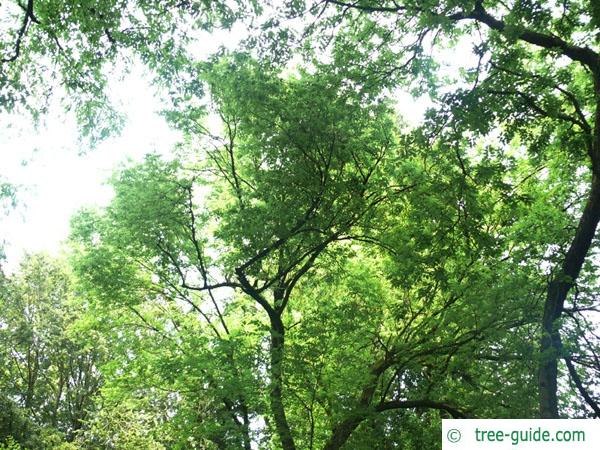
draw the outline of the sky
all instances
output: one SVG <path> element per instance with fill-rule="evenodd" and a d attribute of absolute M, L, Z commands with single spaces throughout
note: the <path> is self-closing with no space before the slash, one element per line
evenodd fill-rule
<path fill-rule="evenodd" d="M 0 241 L 6 256 L 1 268 L 8 273 L 14 272 L 25 254 L 44 252 L 54 255 L 60 254 L 69 233 L 70 218 L 83 206 L 106 206 L 111 198 L 112 192 L 106 181 L 117 167 L 129 161 L 141 161 L 146 153 L 168 154 L 180 138 L 179 133 L 170 128 L 159 112 L 162 105 L 142 67 L 135 66 L 125 79 L 111 83 L 111 96 L 121 103 L 119 110 L 127 117 L 122 133 L 103 142 L 96 148 L 82 154 L 73 117 L 59 110 L 45 118 L 46 124 L 37 129 L 32 126 L 28 117 L 0 117 L 0 178 L 18 186 L 18 206 L 3 216 L 0 210 Z M 193 49 L 196 57 L 202 58 L 217 50 L 220 44 L 233 49 L 244 35 L 243 30 L 235 29 L 231 31 L 218 31 L 198 41 L 199 45 Z M 421 118 L 429 104 L 426 99 L 415 100 L 408 93 L 398 92 L 396 96 L 399 112 L 409 124 L 415 125 Z"/>
<path fill-rule="evenodd" d="M 38 129 L 33 128 L 27 117 L 11 117 L 12 127 L 6 128 L 6 120 L 0 132 L 0 174 L 8 181 L 18 186 L 17 196 L 18 206 L 0 219 L 0 239 L 4 240 L 4 249 L 7 259 L 4 269 L 12 272 L 25 252 L 30 253 L 44 251 L 54 255 L 61 251 L 61 242 L 68 237 L 70 217 L 81 207 L 89 205 L 104 206 L 111 199 L 112 191 L 105 183 L 115 168 L 129 160 L 140 161 L 147 152 L 168 153 L 180 137 L 178 133 L 171 129 L 158 113 L 161 107 L 141 69 L 137 68 L 124 80 L 112 86 L 113 96 L 123 100 L 120 108 L 128 118 L 122 133 L 103 142 L 96 148 L 82 154 L 73 118 L 65 114 L 57 114 L 46 118 L 46 125 Z"/>
<path fill-rule="evenodd" d="M 0 180 L 18 185 L 17 200 L 19 205 L 4 215 L 0 212 L 0 239 L 6 258 L 1 268 L 8 273 L 14 272 L 25 254 L 45 252 L 55 256 L 60 253 L 68 236 L 70 219 L 83 206 L 106 206 L 112 197 L 112 189 L 105 183 L 117 167 L 130 161 L 141 161 L 147 153 L 169 154 L 180 137 L 179 133 L 170 128 L 159 112 L 164 106 L 150 83 L 150 79 L 141 65 L 134 65 L 125 79 L 112 81 L 109 94 L 118 104 L 118 110 L 126 116 L 126 123 L 121 133 L 106 140 L 96 148 L 83 153 L 73 117 L 56 108 L 54 113 L 45 117 L 45 125 L 36 129 L 27 117 L 0 115 Z M 200 60 L 213 53 L 222 45 L 232 50 L 246 34 L 242 27 L 235 25 L 232 30 L 217 30 L 198 38 L 197 43 L 190 51 Z"/>

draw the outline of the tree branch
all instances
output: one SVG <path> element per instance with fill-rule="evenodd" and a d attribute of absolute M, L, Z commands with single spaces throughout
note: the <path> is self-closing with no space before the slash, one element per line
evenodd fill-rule
<path fill-rule="evenodd" d="M 582 381 L 574 366 L 571 357 L 565 356 L 564 358 L 570 375 L 578 390 L 586 402 L 592 409 L 595 413 L 596 417 L 600 418 L 600 407 L 596 401 L 592 398 L 583 385 Z"/>
<path fill-rule="evenodd" d="M 338 0 L 325 0 L 325 3 L 332 4 L 343 7 L 348 8 L 355 9 L 366 12 L 397 12 L 406 10 L 405 8 L 397 4 L 393 7 L 376 6 L 372 6 L 362 5 L 357 2 L 353 3 L 346 2 Z"/>
<path fill-rule="evenodd" d="M 33 10 L 33 0 L 29 0 L 25 9 L 25 14 L 23 18 L 22 24 L 17 34 L 17 38 L 15 44 L 14 52 L 12 56 L 1 60 L 2 63 L 8 63 L 16 61 L 20 55 L 22 42 L 28 28 L 30 21 L 38 22 L 34 15 Z"/>
<path fill-rule="evenodd" d="M 549 34 L 545 34 L 526 29 L 515 32 L 516 38 L 545 49 L 552 50 L 559 50 L 561 54 L 581 63 L 588 67 L 595 73 L 599 71 L 599 55 L 590 48 L 576 46 L 569 43 L 557 36 Z M 448 17 L 452 20 L 472 19 L 484 24 L 494 30 L 504 33 L 506 29 L 506 24 L 501 20 L 496 19 L 486 11 L 481 4 L 483 2 L 478 2 L 474 10 L 470 14 L 459 13 Z"/>
<path fill-rule="evenodd" d="M 412 400 L 403 401 L 399 400 L 383 402 L 376 406 L 375 411 L 379 412 L 396 409 L 404 409 L 423 408 L 443 410 L 449 413 L 454 419 L 462 418 L 466 418 L 465 414 L 459 410 L 445 403 L 437 402 L 425 399 L 423 400 Z"/>

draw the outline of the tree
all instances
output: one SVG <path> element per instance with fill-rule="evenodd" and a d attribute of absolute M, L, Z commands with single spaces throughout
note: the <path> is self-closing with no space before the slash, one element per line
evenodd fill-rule
<path fill-rule="evenodd" d="M 228 27 L 237 19 L 258 7 L 252 3 L 222 3 L 163 1 L 122 2 L 110 0 L 98 2 L 28 0 L 24 2 L 14 1 L 2 3 L 3 25 L 6 29 L 0 42 L 0 111 L 28 111 L 37 120 L 47 111 L 50 96 L 58 94 L 61 104 L 68 109 L 74 109 L 82 135 L 90 138 L 92 143 L 119 129 L 121 119 L 110 103 L 106 93 L 111 73 L 115 76 L 115 67 L 124 71 L 136 57 L 155 72 L 156 80 L 170 86 L 180 70 L 190 64 L 186 45 L 202 30 L 209 30 L 215 27 Z"/>
<path fill-rule="evenodd" d="M 39 445 L 39 429 L 24 415 L 22 410 L 9 399 L 3 396 L 0 400 L 1 409 L 0 424 L 0 448 L 14 449 L 12 448 L 21 449 L 20 445 L 34 448 Z"/>
<path fill-rule="evenodd" d="M 135 51 L 169 89 L 173 108 L 165 114 L 186 135 L 172 160 L 149 155 L 143 163 L 122 167 L 111 180 L 115 195 L 107 209 L 82 211 L 73 219 L 72 264 L 76 274 L 75 288 L 61 270 L 44 271 L 45 262 L 33 262 L 5 286 L 7 334 L 1 331 L 10 359 L 0 385 L 10 411 L 26 412 L 30 423 L 63 431 L 80 446 L 92 448 L 324 448 L 429 448 L 439 445 L 439 421 L 444 417 L 559 417 L 559 406 L 580 416 L 600 415 L 594 375 L 600 373 L 593 315 L 597 310 L 596 228 L 599 220 L 600 114 L 600 59 L 598 55 L 598 9 L 584 0 L 542 5 L 526 1 L 350 2 L 328 0 L 308 5 L 302 1 L 287 1 L 279 12 L 288 18 L 304 15 L 302 26 L 285 27 L 276 15 L 260 23 L 265 35 L 247 40 L 246 52 L 222 52 L 205 62 L 194 61 L 185 51 L 198 27 L 221 21 L 224 26 L 247 11 L 240 4 L 214 9 L 204 3 L 70 5 L 59 28 L 53 5 L 28 2 L 19 17 L 2 69 L 15 105 L 20 73 L 36 73 L 42 65 L 31 56 L 54 50 L 61 80 L 91 80 L 93 105 L 102 106 L 103 64 L 117 60 L 118 49 Z M 429 96 L 434 104 L 419 127 L 405 128 L 395 112 L 394 93 L 400 85 Z M 445 48 L 474 47 L 473 63 L 454 75 L 441 65 Z M 73 297 L 83 317 L 75 323 L 59 297 Z M 74 37 L 84 51 L 80 53 L 62 43 Z M 290 45 L 300 27 L 303 46 Z M 101 46 L 107 51 L 97 60 L 89 56 Z M 84 106 L 82 118 L 94 117 Z"/>
<path fill-rule="evenodd" d="M 102 357 L 102 349 L 87 347 L 85 341 L 72 334 L 70 328 L 79 312 L 73 300 L 69 277 L 64 266 L 42 255 L 35 255 L 27 258 L 22 264 L 18 275 L 9 278 L 0 299 L 2 307 L 0 337 L 4 366 L 0 376 L 0 392 L 19 414 L 24 416 L 38 427 L 64 433 L 70 441 L 82 426 L 87 414 L 92 407 L 92 399 L 101 384 L 98 364 Z M 27 446 L 32 445 L 21 441 L 20 435 L 14 434 L 16 440 Z M 36 433 L 24 433 L 30 437 Z M 43 447 L 42 443 L 35 448 Z"/>
<path fill-rule="evenodd" d="M 211 89 L 214 113 L 222 119 L 223 134 L 215 136 L 183 109 L 173 115 L 187 130 L 205 133 L 203 157 L 167 162 L 151 155 L 143 164 L 119 171 L 113 179 L 115 198 L 105 212 L 83 211 L 74 221 L 77 273 L 84 287 L 108 312 L 125 346 L 123 368 L 113 375 L 116 382 L 134 374 L 128 385 L 160 385 L 181 400 L 172 404 L 190 434 L 201 428 L 217 448 L 249 447 L 252 441 L 274 448 L 366 448 L 378 438 L 384 444 L 397 443 L 396 418 L 435 428 L 442 413 L 453 416 L 507 414 L 487 396 L 503 395 L 503 404 L 512 415 L 531 416 L 531 404 L 522 402 L 532 390 L 530 369 L 521 363 L 532 350 L 524 344 L 536 311 L 524 307 L 532 286 L 531 266 L 520 268 L 501 258 L 511 239 L 498 239 L 499 233 L 513 233 L 506 217 L 522 202 L 508 195 L 514 186 L 502 182 L 502 170 L 512 170 L 499 156 L 483 148 L 484 159 L 463 167 L 441 142 L 424 152 L 422 132 L 402 137 L 387 99 L 374 87 L 362 90 L 332 72 L 300 73 L 289 77 L 242 54 L 217 59 L 203 69 L 203 77 Z M 218 432 L 210 435 L 185 405 L 194 403 Z M 520 380 L 512 393 L 501 394 L 503 375 Z M 139 328 L 132 337 L 124 328 L 136 315 Z M 193 386 L 170 374 L 180 372 L 198 382 Z M 149 341 L 132 344 L 147 332 Z"/>
<path fill-rule="evenodd" d="M 470 41 L 478 61 L 473 67 L 465 68 L 462 86 L 440 99 L 448 104 L 434 125 L 452 127 L 456 139 L 490 136 L 499 131 L 503 143 L 518 142 L 528 150 L 532 158 L 544 164 L 557 153 L 561 153 L 563 162 L 586 179 L 587 199 L 568 200 L 561 206 L 571 211 L 572 230 L 551 244 L 558 246 L 559 257 L 552 258 L 552 269 L 541 322 L 539 378 L 540 417 L 558 417 L 557 385 L 558 361 L 565 355 L 560 336 L 560 324 L 569 293 L 575 285 L 591 246 L 600 216 L 599 200 L 600 134 L 600 72 L 598 46 L 599 11 L 594 2 L 571 1 L 559 4 L 516 1 L 507 3 L 494 1 L 449 2 L 441 1 L 425 5 L 413 2 L 349 2 L 329 0 L 308 5 L 319 18 L 308 31 L 316 29 L 314 41 L 331 44 L 333 64 L 353 79 L 365 84 L 382 80 L 390 85 L 420 79 L 434 96 L 439 85 L 435 78 L 436 60 L 426 49 L 443 47 L 445 42 Z M 295 14 L 307 8 L 306 2 L 289 2 L 288 14 Z M 563 182 L 577 185 L 571 192 L 572 196 L 578 195 L 580 185 L 567 176 Z M 334 26 L 336 33 L 327 41 L 331 34 L 321 31 Z"/>

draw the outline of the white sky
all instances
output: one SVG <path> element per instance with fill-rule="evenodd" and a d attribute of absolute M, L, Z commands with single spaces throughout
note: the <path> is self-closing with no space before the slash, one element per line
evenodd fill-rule
<path fill-rule="evenodd" d="M 81 156 L 74 121 L 62 114 L 47 118 L 47 124 L 44 128 L 36 130 L 29 124 L 27 118 L 13 118 L 14 127 L 6 128 L 6 123 L 0 130 L 0 173 L 6 180 L 19 186 L 18 193 L 18 207 L 0 220 L 0 239 L 4 239 L 7 258 L 6 270 L 12 271 L 25 252 L 46 251 L 53 254 L 59 251 L 61 242 L 68 236 L 70 216 L 84 205 L 105 205 L 111 197 L 111 189 L 103 183 L 118 165 L 128 159 L 141 160 L 145 154 L 154 151 L 168 153 L 178 138 L 178 134 L 169 128 L 164 119 L 156 113 L 161 106 L 158 100 L 152 95 L 154 91 L 143 77 L 141 70 L 134 70 L 124 81 L 113 86 L 116 98 L 125 99 L 121 108 L 128 117 L 123 133 L 100 144 L 97 148 Z"/>
<path fill-rule="evenodd" d="M 120 110 L 128 117 L 123 132 L 82 155 L 73 118 L 59 112 L 47 118 L 45 127 L 35 130 L 27 117 L 0 117 L 0 178 L 18 185 L 18 207 L 7 215 L 0 215 L 0 243 L 4 242 L 4 248 L 7 258 L 2 267 L 7 272 L 15 271 L 24 254 L 42 251 L 54 254 L 60 253 L 62 242 L 68 237 L 70 217 L 81 207 L 89 205 L 103 206 L 109 202 L 112 192 L 105 182 L 119 165 L 129 160 L 140 161 L 145 154 L 152 152 L 169 154 L 179 136 L 158 113 L 162 106 L 141 67 L 135 67 L 126 79 L 111 85 L 112 96 L 122 102 Z M 235 28 L 231 32 L 220 31 L 198 40 L 198 46 L 192 49 L 196 57 L 201 58 L 213 52 L 223 43 L 231 49 L 238 43 L 245 31 Z M 397 97 L 399 111 L 410 125 L 416 125 L 430 102 L 424 99 L 415 101 L 409 94 L 400 92 Z"/>
<path fill-rule="evenodd" d="M 1 267 L 7 272 L 15 271 L 24 254 L 42 251 L 54 254 L 60 253 L 62 242 L 68 237 L 70 217 L 81 207 L 89 205 L 107 205 L 113 193 L 105 182 L 119 165 L 129 160 L 140 161 L 147 153 L 156 152 L 169 154 L 179 137 L 178 133 L 171 129 L 157 112 L 163 107 L 141 66 L 132 68 L 130 75 L 121 81 L 114 81 L 111 85 L 110 97 L 118 100 L 120 111 L 126 115 L 126 124 L 121 134 L 105 141 L 95 149 L 80 156 L 81 145 L 77 142 L 77 132 L 73 117 L 58 111 L 54 116 L 46 117 L 46 126 L 36 130 L 29 122 L 29 117 L 0 116 L 0 179 L 18 185 L 18 207 L 4 216 L 0 210 L 0 245 L 3 241 L 7 260 Z M 244 30 L 238 25 L 232 31 L 221 30 L 199 36 L 197 45 L 190 49 L 196 58 L 203 58 L 216 51 L 221 44 L 231 49 L 236 46 L 244 34 Z"/>

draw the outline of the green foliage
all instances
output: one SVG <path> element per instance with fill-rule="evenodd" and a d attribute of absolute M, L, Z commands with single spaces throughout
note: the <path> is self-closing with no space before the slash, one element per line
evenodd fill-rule
<path fill-rule="evenodd" d="M 288 1 L 260 26 L 264 35 L 248 39 L 245 52 L 222 52 L 204 62 L 190 60 L 185 48 L 200 27 L 227 26 L 257 4 L 229 6 L 204 2 L 67 5 L 36 3 L 22 56 L 2 66 L 9 108 L 24 90 L 18 70 L 31 72 L 33 90 L 41 86 L 35 54 L 63 58 L 57 69 L 69 92 L 88 92 L 76 99 L 81 122 L 91 128 L 103 106 L 104 64 L 116 61 L 118 49 L 133 49 L 171 90 L 173 107 L 165 116 L 186 135 L 175 159 L 149 155 L 142 163 L 123 166 L 110 179 L 115 196 L 106 209 L 83 209 L 72 220 L 70 265 L 75 275 L 42 257 L 30 257 L 17 275 L 2 281 L 1 356 L 8 362 L 0 374 L 0 389 L 7 406 L 1 436 L 22 445 L 26 434 L 51 445 L 87 448 L 309 449 L 438 448 L 440 420 L 446 417 L 520 418 L 558 414 L 537 397 L 552 380 L 571 380 L 560 387 L 560 401 L 579 417 L 597 410 L 596 385 L 598 344 L 589 313 L 596 310 L 598 260 L 585 257 L 597 251 L 600 136 L 593 119 L 598 109 L 597 12 L 587 1 L 566 1 L 564 14 L 557 14 L 557 3 L 511 2 L 397 1 L 310 4 Z M 433 103 L 422 123 L 407 131 L 396 116 L 392 94 L 400 85 L 430 96 Z M 474 63 L 453 74 L 444 68 L 440 49 L 461 48 L 466 41 L 474 46 Z M 303 47 L 291 47 L 301 26 L 288 29 L 280 20 L 307 13 L 314 20 L 302 30 Z M 302 61 L 285 66 L 293 55 Z"/>
<path fill-rule="evenodd" d="M 3 442 L 0 442 L 0 449 L 3 450 L 20 450 L 20 446 L 11 436 Z"/>
<path fill-rule="evenodd" d="M 147 450 L 161 450 L 165 448 L 155 437 L 155 426 L 152 415 L 141 412 L 139 408 L 133 409 L 125 405 L 115 405 L 108 407 L 103 407 L 87 425 L 87 430 L 78 437 L 82 449 L 105 449 L 132 450 L 136 449 Z"/>
<path fill-rule="evenodd" d="M 372 88 L 360 91 L 330 72 L 305 73 L 286 78 L 242 54 L 215 60 L 203 72 L 212 92 L 213 108 L 223 121 L 222 136 L 209 135 L 212 145 L 199 162 L 193 155 L 171 163 L 151 155 L 141 164 L 121 169 L 112 179 L 116 197 L 104 212 L 83 211 L 73 220 L 74 265 L 82 290 L 91 294 L 89 329 L 100 330 L 115 357 L 102 369 L 109 381 L 102 393 L 110 401 L 138 403 L 141 397 L 159 405 L 153 415 L 163 445 L 228 448 L 243 448 L 250 440 L 276 449 L 283 433 L 273 423 L 282 420 L 273 399 L 273 376 L 282 376 L 286 420 L 298 447 L 322 447 L 338 438 L 330 430 L 342 429 L 359 417 L 344 440 L 351 449 L 390 445 L 406 434 L 405 422 L 422 431 L 406 438 L 404 449 L 433 444 L 426 430 L 434 430 L 448 413 L 488 417 L 531 417 L 535 411 L 535 374 L 530 337 L 540 310 L 530 305 L 541 285 L 535 272 L 553 235 L 547 235 L 551 225 L 559 231 L 565 212 L 539 209 L 549 223 L 525 250 L 515 244 L 528 223 L 530 197 L 547 204 L 536 184 L 517 185 L 529 169 L 527 160 L 516 156 L 507 159 L 504 149 L 483 143 L 467 153 L 468 142 L 440 139 L 429 145 L 423 129 L 402 136 L 386 99 Z M 286 337 L 280 372 L 273 372 L 273 330 L 280 316 Z M 433 402 L 437 408 L 397 408 L 390 405 L 407 400 Z M 524 250 L 538 255 L 530 264 L 520 264 Z M 516 380 L 507 391 L 506 379 Z"/>
<path fill-rule="evenodd" d="M 29 0 L 22 3 L 11 1 L 2 3 L 3 31 L 0 41 L 0 103 L 2 111 L 28 110 L 36 120 L 47 113 L 49 94 L 58 94 L 66 109 L 74 109 L 82 136 L 88 138 L 91 143 L 103 139 L 120 128 L 123 120 L 109 103 L 107 93 L 111 77 L 119 74 L 115 67 L 123 72 L 134 59 L 140 60 L 158 74 L 161 82 L 167 85 L 177 79 L 179 73 L 187 71 L 188 45 L 196 34 L 216 27 L 229 28 L 235 19 L 242 17 L 259 7 L 250 2 L 206 2 L 149 1 L 129 2 L 111 0 L 103 1 L 79 1 Z"/>
<path fill-rule="evenodd" d="M 39 429 L 16 404 L 3 393 L 0 399 L 0 446 L 5 450 L 21 449 L 23 447 L 39 448 Z"/>
<path fill-rule="evenodd" d="M 65 436 L 72 439 L 93 407 L 92 398 L 99 388 L 100 376 L 97 370 L 97 364 L 102 357 L 102 348 L 86 346 L 71 328 L 82 311 L 72 290 L 70 275 L 65 265 L 42 255 L 32 255 L 24 260 L 17 275 L 8 278 L 2 287 L 0 321 L 0 339 L 1 345 L 0 356 L 5 362 L 0 373 L 0 389 L 8 406 L 2 408 L 9 416 L 3 421 L 11 426 L 4 433 L 29 449 L 48 448 L 63 441 Z"/>

